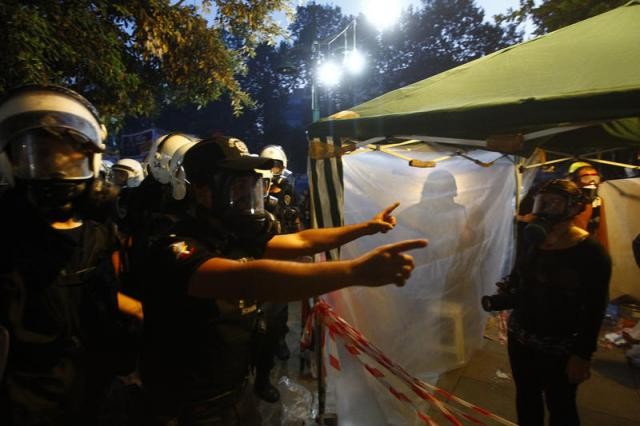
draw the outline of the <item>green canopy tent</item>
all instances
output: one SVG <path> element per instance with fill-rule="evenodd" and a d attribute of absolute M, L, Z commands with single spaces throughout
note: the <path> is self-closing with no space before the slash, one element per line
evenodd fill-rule
<path fill-rule="evenodd" d="M 621 7 L 529 41 L 512 46 L 437 75 L 393 91 L 312 124 L 308 129 L 311 162 L 309 167 L 316 224 L 320 226 L 341 224 L 342 170 L 340 156 L 362 145 L 387 140 L 418 140 L 527 156 L 538 146 L 578 155 L 619 147 L 640 146 L 640 0 L 634 0 Z M 325 189 L 319 192 L 318 183 Z"/>
<path fill-rule="evenodd" d="M 548 133 L 541 133 L 539 137 L 533 132 L 574 123 L 605 122 L 622 118 L 632 118 L 605 126 L 606 134 L 599 125 L 593 129 L 600 137 L 610 135 L 609 143 L 625 142 L 640 144 L 640 125 L 636 117 L 640 116 L 640 1 L 636 0 L 614 10 L 526 42 L 502 50 L 429 78 L 393 91 L 311 125 L 308 132 L 311 138 L 339 135 L 359 141 L 377 137 L 428 136 L 447 142 L 511 153 L 529 153 L 535 145 L 550 139 Z M 523 140 L 519 135 L 532 135 Z M 446 138 L 460 140 L 448 142 Z"/>
<path fill-rule="evenodd" d="M 314 226 L 323 227 L 343 225 L 344 188 L 342 156 L 361 147 L 386 151 L 391 155 L 404 156 L 382 144 L 390 141 L 394 144 L 422 142 L 432 143 L 465 154 L 466 149 L 480 149 L 527 157 L 538 147 L 557 150 L 571 156 L 590 157 L 586 154 L 613 148 L 640 146 L 640 1 L 636 0 L 614 10 L 524 43 L 513 46 L 424 80 L 391 92 L 312 124 L 308 130 L 310 152 L 309 173 Z M 397 194 L 400 188 L 387 182 L 399 182 L 374 172 L 359 175 L 359 180 L 380 180 L 386 183 L 351 198 L 359 201 L 379 197 L 378 189 Z M 385 300 L 375 307 L 402 306 L 402 312 L 407 312 L 405 305 Z M 358 293 L 352 300 L 377 300 Z M 422 176 L 412 171 L 402 175 L 409 179 Z M 413 164 L 409 165 L 432 167 L 435 163 Z M 331 252 L 327 256 L 335 259 L 339 253 Z M 443 226 L 443 235 L 452 230 Z M 364 394 L 360 388 L 356 395 Z"/>

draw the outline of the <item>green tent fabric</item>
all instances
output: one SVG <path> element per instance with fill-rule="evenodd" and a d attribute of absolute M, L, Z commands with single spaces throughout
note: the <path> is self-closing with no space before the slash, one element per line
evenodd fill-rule
<path fill-rule="evenodd" d="M 568 123 L 580 123 L 640 117 L 640 0 L 635 0 L 619 8 L 526 42 L 502 50 L 429 78 L 386 94 L 352 108 L 342 116 L 346 118 L 329 117 L 311 125 L 309 129 L 310 138 L 337 136 L 360 140 L 383 136 L 418 135 L 483 140 L 498 135 L 527 133 Z M 613 131 L 613 138 L 638 143 L 640 136 L 638 125 L 610 125 L 606 128 Z"/>

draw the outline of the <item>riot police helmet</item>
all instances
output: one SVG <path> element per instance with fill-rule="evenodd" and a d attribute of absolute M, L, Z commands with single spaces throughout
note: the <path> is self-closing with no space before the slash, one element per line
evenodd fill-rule
<path fill-rule="evenodd" d="M 272 169 L 272 175 L 273 173 L 272 181 L 274 184 L 278 185 L 292 174 L 290 170 L 287 169 L 288 163 L 286 154 L 281 145 L 268 145 L 263 148 L 260 154 L 260 157 L 268 158 L 274 160 L 274 165 Z"/>
<path fill-rule="evenodd" d="M 111 174 L 113 183 L 121 187 L 134 188 L 139 186 L 144 178 L 144 171 L 140 162 L 134 159 L 129 158 L 125 158 L 117 161 L 111 168 Z"/>
<path fill-rule="evenodd" d="M 101 123 L 97 112 L 91 103 L 78 93 L 64 87 L 49 85 L 28 85 L 9 91 L 0 102 L 0 148 L 10 161 L 3 162 L 8 169 L 1 172 L 10 180 L 11 186 L 16 185 L 49 221 L 65 221 L 78 214 L 85 207 L 89 210 L 98 204 L 107 203 L 113 196 L 113 191 L 99 178 L 101 155 L 105 148 L 106 129 Z"/>

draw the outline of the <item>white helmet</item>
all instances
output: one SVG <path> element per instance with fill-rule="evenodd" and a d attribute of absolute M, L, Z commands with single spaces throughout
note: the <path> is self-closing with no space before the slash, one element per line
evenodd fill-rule
<path fill-rule="evenodd" d="M 262 176 L 263 184 L 263 193 L 265 197 L 269 196 L 270 191 L 271 183 L 273 179 L 273 173 L 271 169 L 267 170 L 254 169 L 256 170 L 254 171 Z"/>
<path fill-rule="evenodd" d="M 105 148 L 106 128 L 100 124 L 98 113 L 90 102 L 74 91 L 58 86 L 29 85 L 21 87 L 10 92 L 0 101 L 0 152 L 10 145 L 12 149 L 7 149 L 13 164 L 11 174 L 16 177 L 31 180 L 76 180 L 97 177 L 100 169 L 101 155 Z M 78 152 L 86 153 L 82 156 L 72 155 Z M 55 161 L 62 157 L 67 161 Z"/>
<path fill-rule="evenodd" d="M 139 186 L 145 176 L 142 166 L 136 159 L 125 158 L 119 160 L 116 164 L 112 166 L 112 179 L 115 184 L 122 187 L 134 188 Z"/>
<path fill-rule="evenodd" d="M 113 166 L 113 162 L 108 160 L 103 159 L 101 162 L 100 166 L 99 173 L 105 180 L 110 181 L 111 179 L 111 171 Z"/>
<path fill-rule="evenodd" d="M 269 158 L 275 161 L 277 165 L 272 168 L 273 176 L 272 181 L 276 184 L 280 184 L 283 179 L 287 179 L 292 173 L 287 168 L 288 163 L 286 154 L 281 146 L 277 145 L 268 145 L 261 151 L 260 156 L 264 158 Z"/>
<path fill-rule="evenodd" d="M 182 164 L 185 153 L 199 141 L 184 134 L 174 133 L 165 136 L 157 140 L 154 144 L 149 154 L 148 161 L 150 173 L 155 180 L 163 184 L 170 184 L 172 189 L 172 195 L 175 200 L 182 200 L 186 195 L 186 176 Z"/>

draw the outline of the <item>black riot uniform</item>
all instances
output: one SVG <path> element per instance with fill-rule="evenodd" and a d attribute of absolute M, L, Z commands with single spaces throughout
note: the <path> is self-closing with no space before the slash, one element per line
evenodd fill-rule
<path fill-rule="evenodd" d="M 143 300 L 144 326 L 141 371 L 144 386 L 148 394 L 155 419 L 161 424 L 191 425 L 195 424 L 248 426 L 261 424 L 253 397 L 247 386 L 258 313 L 255 300 L 217 300 L 207 297 L 196 297 L 189 294 L 189 283 L 202 264 L 213 258 L 248 259 L 262 257 L 270 236 L 267 218 L 263 213 L 262 183 L 255 169 L 271 167 L 272 161 L 250 156 L 244 143 L 234 138 L 220 137 L 195 143 L 185 138 L 176 138 L 160 148 L 165 156 L 173 156 L 171 164 L 181 163 L 179 172 L 186 176 L 185 180 L 172 180 L 173 199 L 179 200 L 186 194 L 175 190 L 188 180 L 191 192 L 187 193 L 185 210 L 171 216 L 174 222 L 163 231 L 149 237 L 146 250 L 136 251 L 143 256 L 133 262 L 135 276 L 144 276 Z M 196 187 L 209 189 L 209 202 L 197 198 Z M 155 174 L 162 176 L 160 168 Z"/>
<path fill-rule="evenodd" d="M 3 209 L 0 220 L 1 233 L 5 242 L 0 248 L 0 323 L 9 331 L 10 343 L 6 371 L 1 390 L 3 405 L 0 409 L 0 425 L 70 425 L 83 424 L 99 416 L 102 393 L 116 372 L 110 368 L 117 332 L 116 323 L 117 309 L 115 279 L 110 257 L 115 245 L 114 235 L 108 228 L 93 221 L 85 221 L 80 227 L 69 230 L 56 230 L 43 220 L 21 193 L 11 190 L 1 200 L 12 209 Z"/>
<path fill-rule="evenodd" d="M 69 89 L 57 86 L 30 85 L 10 90 L 0 101 L 0 171 L 12 187 L 2 197 L 0 213 L 0 331 L 3 335 L 0 345 L 0 425 L 75 425 L 98 424 L 105 418 L 102 414 L 103 395 L 114 374 L 110 360 L 115 359 L 116 315 L 116 289 L 111 254 L 115 248 L 115 240 L 109 229 L 89 219 L 107 216 L 115 191 L 98 176 L 97 165 L 105 148 L 106 129 L 101 125 L 97 111 L 84 97 Z"/>
<path fill-rule="evenodd" d="M 255 301 L 240 300 L 233 302 L 192 297 L 187 294 L 189 279 L 202 263 L 213 257 L 239 258 L 260 256 L 264 247 L 257 247 L 250 253 L 246 250 L 239 250 L 232 237 L 222 229 L 204 234 L 202 229 L 209 229 L 199 224 L 194 218 L 178 223 L 164 236 L 153 241 L 147 255 L 144 268 L 148 272 L 144 290 L 145 329 L 141 362 L 141 372 L 145 388 L 149 393 L 158 414 L 170 417 L 178 416 L 187 424 L 195 414 L 220 413 L 242 401 L 249 370 L 252 341 L 256 327 L 257 309 Z M 250 424 L 254 411 L 240 409 L 240 413 L 249 417 L 245 420 L 239 420 L 237 424 Z"/>
<path fill-rule="evenodd" d="M 300 221 L 298 208 L 296 207 L 294 190 L 291 184 L 288 181 L 284 180 L 277 186 L 280 188 L 280 192 L 273 192 L 270 194 L 277 199 L 277 204 L 273 208 L 272 214 L 273 213 L 280 223 L 282 233 L 285 234 L 294 233 L 300 231 Z"/>
<path fill-rule="evenodd" d="M 270 376 L 275 364 L 274 356 L 284 361 L 291 356 L 285 338 L 289 330 L 287 325 L 289 313 L 287 303 L 264 302 L 260 307 L 264 314 L 266 325 L 266 333 L 256 354 L 256 378 L 254 387 L 257 395 L 262 399 L 272 403 L 278 401 L 280 397 L 278 389 L 271 384 Z M 277 185 L 280 190 L 276 192 L 271 192 L 272 202 L 267 204 L 267 208 L 277 220 L 279 233 L 283 234 L 299 232 L 299 217 L 297 208 L 295 208 L 293 187 L 285 180 L 281 180 Z"/>

